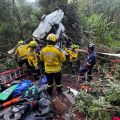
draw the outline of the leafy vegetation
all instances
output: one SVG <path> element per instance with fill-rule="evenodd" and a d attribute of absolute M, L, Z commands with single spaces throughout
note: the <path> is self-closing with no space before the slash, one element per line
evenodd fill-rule
<path fill-rule="evenodd" d="M 14 68 L 18 67 L 18 65 L 14 59 L 8 57 L 4 57 L 6 58 L 1 60 L 3 61 L 0 61 L 1 63 L 5 63 L 3 64 L 1 64 L 0 67 L 0 72 L 3 72 L 12 68 Z"/>
<path fill-rule="evenodd" d="M 62 9 L 65 13 L 65 16 L 63 20 L 63 24 L 64 24 L 66 29 L 66 33 L 72 40 L 74 42 L 81 44 L 87 43 L 90 41 L 94 41 L 97 45 L 103 44 L 105 45 L 114 48 L 114 44 L 117 49 L 118 44 L 120 44 L 120 8 L 120 1 L 118 0 L 65 0 L 37 0 L 38 3 L 27 3 L 26 0 L 1 0 L 0 3 L 0 9 L 1 13 L 0 18 L 0 51 L 5 51 L 11 48 L 16 44 L 19 39 L 25 39 L 30 36 L 35 29 L 39 23 L 40 19 L 43 14 L 48 14 L 52 12 L 58 8 Z"/>
<path fill-rule="evenodd" d="M 12 48 L 20 39 L 24 39 L 30 36 L 31 34 L 37 26 L 39 22 L 39 21 L 34 13 L 34 9 L 24 0 L 1 0 L 0 3 L 0 9 L 1 13 L 0 18 L 0 51 L 4 52 Z"/>
<path fill-rule="evenodd" d="M 80 111 L 81 112 L 87 113 L 86 114 L 88 117 L 89 118 L 92 120 L 110 120 L 111 118 L 110 113 L 106 112 L 107 110 L 107 108 L 111 107 L 111 105 L 103 99 L 101 98 L 102 99 L 98 99 L 91 95 L 85 92 L 81 91 L 80 91 L 76 99 L 76 103 L 75 105 L 76 109 Z"/>
<path fill-rule="evenodd" d="M 106 94 L 106 98 L 107 100 L 108 101 L 113 104 L 116 105 L 120 106 L 120 101 L 119 103 L 120 99 L 120 85 L 116 85 L 114 84 L 107 90 Z"/>
<path fill-rule="evenodd" d="M 84 85 L 90 86 L 92 88 L 96 90 L 96 94 L 93 94 L 93 92 L 89 92 L 79 91 L 79 93 L 77 97 L 76 98 L 75 108 L 80 112 L 82 112 L 86 113 L 86 116 L 92 120 L 109 120 L 114 116 L 114 112 L 118 112 L 119 115 L 120 105 L 120 87 L 119 83 L 120 83 L 119 79 L 119 75 L 118 71 L 120 70 L 118 65 L 115 66 L 115 72 L 116 73 L 112 74 L 112 78 L 110 77 L 108 73 L 110 72 L 110 65 L 107 63 L 102 66 L 102 70 L 104 74 L 104 77 L 98 78 L 97 81 L 96 81 L 89 83 L 84 83 Z M 118 77 L 117 75 L 118 73 Z"/>

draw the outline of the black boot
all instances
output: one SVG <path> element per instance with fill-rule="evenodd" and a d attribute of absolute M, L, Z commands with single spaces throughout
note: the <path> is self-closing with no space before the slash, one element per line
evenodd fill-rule
<path fill-rule="evenodd" d="M 58 95 L 62 94 L 62 87 L 60 86 L 61 87 L 57 87 L 57 91 Z"/>
<path fill-rule="evenodd" d="M 87 77 L 87 81 L 90 82 L 92 81 L 92 75 L 91 75 Z"/>
<path fill-rule="evenodd" d="M 48 87 L 47 89 L 47 93 L 51 96 L 52 96 L 53 87 Z"/>

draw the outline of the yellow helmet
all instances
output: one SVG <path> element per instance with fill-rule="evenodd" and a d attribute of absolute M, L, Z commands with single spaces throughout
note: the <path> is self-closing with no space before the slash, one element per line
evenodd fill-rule
<path fill-rule="evenodd" d="M 70 46 L 72 47 L 70 48 L 73 48 L 78 49 L 79 47 L 79 46 L 74 44 Z"/>
<path fill-rule="evenodd" d="M 29 44 L 30 47 L 36 47 L 37 45 L 37 43 L 35 41 L 31 41 Z"/>
<path fill-rule="evenodd" d="M 25 41 L 22 40 L 18 41 L 19 46 L 20 45 L 23 45 L 25 43 L 23 42 Z"/>
<path fill-rule="evenodd" d="M 54 34 L 49 34 L 46 39 L 46 40 L 56 42 L 57 38 L 58 37 Z"/>

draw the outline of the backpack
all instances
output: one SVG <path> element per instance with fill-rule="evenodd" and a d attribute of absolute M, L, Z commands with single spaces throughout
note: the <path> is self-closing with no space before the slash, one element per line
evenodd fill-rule
<path fill-rule="evenodd" d="M 14 97 L 18 96 L 22 94 L 22 92 L 26 91 L 29 87 L 33 85 L 32 83 L 33 82 L 29 80 L 25 80 L 23 79 L 18 85 L 15 90 L 12 94 L 13 98 Z"/>

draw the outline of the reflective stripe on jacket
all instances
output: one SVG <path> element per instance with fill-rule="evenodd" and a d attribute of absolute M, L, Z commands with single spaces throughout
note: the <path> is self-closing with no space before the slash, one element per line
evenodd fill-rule
<path fill-rule="evenodd" d="M 42 62 L 43 60 L 45 67 L 45 72 L 48 73 L 56 73 L 61 71 L 61 67 L 63 62 L 65 62 L 66 59 L 65 56 L 62 51 L 55 47 L 56 46 L 51 45 L 47 45 L 46 47 L 42 49 L 40 53 L 40 58 Z"/>

